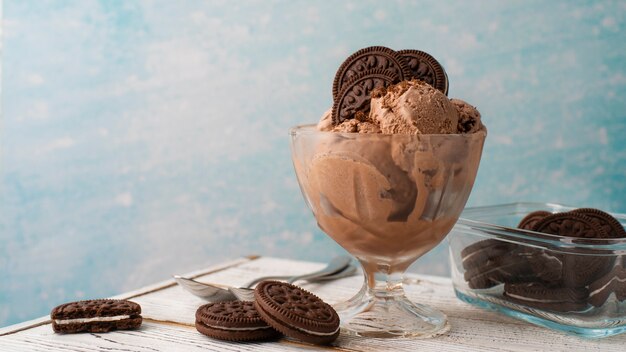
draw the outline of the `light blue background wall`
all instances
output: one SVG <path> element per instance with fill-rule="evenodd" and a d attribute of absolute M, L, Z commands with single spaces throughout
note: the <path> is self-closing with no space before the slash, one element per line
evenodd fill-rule
<path fill-rule="evenodd" d="M 565 1 L 395 2 L 372 1 L 320 2 L 298 1 L 6 1 L 3 8 L 2 112 L 0 180 L 0 326 L 46 314 L 52 306 L 68 300 L 111 295 L 211 263 L 251 253 L 316 260 L 326 259 L 342 250 L 318 230 L 299 193 L 289 156 L 287 130 L 293 124 L 314 122 L 331 103 L 331 84 L 336 68 L 348 54 L 364 46 L 380 44 L 398 49 L 415 48 L 427 51 L 443 62 L 450 79 L 450 96 L 462 98 L 478 106 L 490 133 L 470 205 L 481 205 L 524 200 L 549 201 L 626 212 L 626 2 Z M 446 275 L 445 248 L 440 247 L 415 265 L 415 271 Z"/>

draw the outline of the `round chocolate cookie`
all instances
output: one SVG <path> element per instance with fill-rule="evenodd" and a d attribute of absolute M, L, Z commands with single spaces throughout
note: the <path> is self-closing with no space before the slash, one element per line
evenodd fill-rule
<path fill-rule="evenodd" d="M 525 282 L 534 279 L 533 273 L 525 257 L 515 255 L 501 254 L 501 255 L 489 258 L 481 265 L 465 271 L 464 278 L 471 289 L 484 289 L 496 286 L 500 284 L 507 283 Z"/>
<path fill-rule="evenodd" d="M 614 257 L 603 257 L 572 253 L 565 253 L 548 250 L 534 250 L 529 256 L 529 260 L 534 271 L 538 278 L 553 285 L 563 285 L 567 287 L 583 287 L 596 280 L 610 270 L 614 263 Z M 606 232 L 589 217 L 577 213 L 567 212 L 548 215 L 534 226 L 534 231 L 555 235 L 587 239 L 602 238 L 608 238 Z"/>
<path fill-rule="evenodd" d="M 255 307 L 263 319 L 275 329 L 290 337 L 314 344 L 326 344 L 335 340 L 339 334 L 339 318 L 336 312 L 332 307 L 310 292 L 291 284 L 275 281 L 263 281 L 255 287 Z"/>
<path fill-rule="evenodd" d="M 592 219 L 592 221 L 602 228 L 607 234 L 609 238 L 622 238 L 626 237 L 626 231 L 619 221 L 615 218 L 609 214 L 605 212 L 598 209 L 588 208 L 581 208 L 572 211 L 572 213 L 582 214 Z"/>
<path fill-rule="evenodd" d="M 253 302 L 245 301 L 224 301 L 220 302 L 206 304 L 199 307 L 196 312 L 196 316 L 195 327 L 200 333 L 213 338 L 230 341 L 239 341 L 262 340 L 276 338 L 282 335 L 280 333 L 268 325 L 261 317 L 256 310 Z"/>
<path fill-rule="evenodd" d="M 518 225 L 518 228 L 532 231 L 537 223 L 541 220 L 547 216 L 552 214 L 551 212 L 545 211 L 535 211 L 528 214 L 522 219 Z"/>
<path fill-rule="evenodd" d="M 335 100 L 332 109 L 332 117 L 334 125 L 338 125 L 346 120 L 355 118 L 358 112 L 366 116 L 370 112 L 371 92 L 376 88 L 385 87 L 398 82 L 400 78 L 393 71 L 380 69 L 375 69 L 361 72 L 348 82 Z"/>
<path fill-rule="evenodd" d="M 464 248 L 461 252 L 461 260 L 464 271 L 464 277 L 470 288 L 475 289 L 486 289 L 504 283 L 508 283 L 529 281 L 534 279 L 533 273 L 530 267 L 527 259 L 522 252 L 523 247 L 516 244 L 494 239 L 489 239 L 476 242 Z"/>
<path fill-rule="evenodd" d="M 542 283 L 531 282 L 533 283 L 527 283 L 505 284 L 503 296 L 512 302 L 535 308 L 560 312 L 579 311 L 585 310 L 587 306 L 586 300 L 590 292 L 585 288 L 550 287 Z"/>
<path fill-rule="evenodd" d="M 510 253 L 514 245 L 510 243 L 492 239 L 488 239 L 486 240 L 478 241 L 466 247 L 461 250 L 461 259 L 464 270 L 470 270 L 482 265 L 491 258 L 498 257 L 504 254 Z"/>
<path fill-rule="evenodd" d="M 433 57 L 427 53 L 419 50 L 409 49 L 398 51 L 398 52 L 405 60 L 411 72 L 411 79 L 417 79 L 425 82 L 444 93 L 446 95 L 448 95 L 448 77 L 442 65 Z"/>
<path fill-rule="evenodd" d="M 373 46 L 361 49 L 349 56 L 341 65 L 336 73 L 333 84 L 332 92 L 334 101 L 338 100 L 340 94 L 354 77 L 366 71 L 376 70 L 391 71 L 397 77 L 398 81 L 409 79 L 411 73 L 405 60 L 402 55 L 389 48 L 381 46 Z"/>
<path fill-rule="evenodd" d="M 584 215 L 575 213 L 568 212 L 566 213 L 558 213 L 546 216 L 542 220 L 538 221 L 534 227 L 534 231 L 550 234 L 569 237 L 593 239 L 596 238 L 606 238 L 608 237 L 607 233 L 590 218 Z"/>

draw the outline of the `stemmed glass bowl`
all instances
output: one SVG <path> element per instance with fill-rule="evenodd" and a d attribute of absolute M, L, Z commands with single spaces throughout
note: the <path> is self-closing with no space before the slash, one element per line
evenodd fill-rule
<path fill-rule="evenodd" d="M 417 259 L 437 245 L 453 227 L 466 203 L 475 179 L 486 134 L 485 130 L 470 134 L 414 135 L 398 135 L 319 132 L 314 125 L 303 125 L 290 128 L 292 158 L 300 188 L 321 229 L 346 250 L 358 259 L 363 268 L 365 279 L 361 290 L 349 300 L 335 306 L 341 319 L 342 329 L 352 335 L 374 337 L 430 337 L 448 330 L 447 319 L 443 313 L 407 299 L 402 286 L 402 274 Z"/>

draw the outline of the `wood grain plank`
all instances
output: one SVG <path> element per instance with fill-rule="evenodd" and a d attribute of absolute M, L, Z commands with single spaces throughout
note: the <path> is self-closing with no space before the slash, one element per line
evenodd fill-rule
<path fill-rule="evenodd" d="M 500 350 L 519 351 L 547 347 L 551 350 L 566 351 L 585 346 L 588 350 L 621 351 L 626 340 L 621 336 L 597 341 L 588 341 L 559 333 L 492 312 L 483 310 L 460 301 L 455 296 L 449 278 L 445 278 L 420 275 L 411 275 L 405 280 L 407 294 L 412 300 L 427 304 L 446 313 L 450 320 L 452 328 L 448 333 L 435 339 L 423 340 L 396 340 L 390 344 L 390 340 L 378 339 L 360 339 L 342 335 L 337 344 L 341 349 L 364 351 L 372 351 L 390 349 L 411 351 L 418 346 L 421 350 L 469 350 Z M 295 274 L 318 269 L 322 264 L 290 261 L 274 258 L 262 258 L 257 261 L 247 263 L 219 272 L 199 277 L 201 281 L 216 283 L 241 284 L 259 275 L 280 273 L 286 271 Z M 178 287 L 172 287 L 154 294 L 140 298 L 141 304 L 150 307 L 151 317 L 160 320 L 175 321 L 192 326 L 195 308 L 205 302 L 187 294 Z M 339 302 L 349 298 L 357 292 L 364 279 L 359 276 L 336 281 L 331 284 L 300 284 L 331 304 Z M 177 301 L 176 312 L 164 307 L 164 303 Z"/>
<path fill-rule="evenodd" d="M 283 351 L 328 350 L 328 348 L 300 344 L 284 340 L 269 342 L 231 343 L 212 339 L 200 334 L 194 328 L 149 322 L 145 322 L 140 329 L 103 334 L 71 334 L 63 335 L 53 333 L 49 326 L 42 326 L 27 330 L 0 338 L 0 351 L 7 352 L 20 352 L 24 351 L 41 352 L 72 351 L 80 352 L 95 351 L 118 351 L 141 352 L 176 351 L 188 352 L 213 351 Z"/>
<path fill-rule="evenodd" d="M 378 351 L 382 350 L 407 351 L 526 351 L 530 350 L 571 351 L 579 350 L 598 351 L 623 351 L 626 344 L 626 334 L 598 340 L 585 340 L 553 331 L 492 312 L 483 310 L 460 301 L 455 296 L 449 279 L 422 275 L 410 275 L 405 282 L 408 297 L 417 302 L 427 304 L 448 314 L 452 329 L 445 334 L 431 339 L 368 339 L 349 336 L 342 334 L 332 349 L 343 351 Z M 26 329 L 0 338 L 0 351 L 21 351 L 25 350 L 46 351 L 69 350 L 73 351 L 102 350 L 155 351 L 194 351 L 199 349 L 213 351 L 274 351 L 312 349 L 325 349 L 321 347 L 302 345 L 297 342 L 284 339 L 277 342 L 257 344 L 241 344 L 225 343 L 209 339 L 196 332 L 193 326 L 195 311 L 204 302 L 173 285 L 164 285 L 145 294 L 140 290 L 132 294 L 132 300 L 141 304 L 146 321 L 141 330 L 106 334 L 57 335 L 46 325 Z M 196 272 L 198 280 L 223 285 L 240 285 L 260 275 L 287 274 L 298 274 L 321 268 L 323 264 L 272 258 L 260 258 L 206 273 Z M 361 275 L 336 281 L 331 284 L 301 284 L 331 304 L 345 300 L 357 292 L 363 280 Z"/>
<path fill-rule="evenodd" d="M 187 276 L 193 278 L 214 273 L 245 263 L 258 259 L 260 256 L 246 256 L 248 257 L 238 258 L 234 260 L 221 263 L 185 274 Z M 174 279 L 168 279 L 134 290 L 111 297 L 117 299 L 129 299 L 152 293 L 168 287 L 176 286 Z M 1 328 L 0 329 L 0 337 L 4 335 L 11 334 L 26 329 L 50 323 L 49 316 L 45 316 L 39 318 Z"/>

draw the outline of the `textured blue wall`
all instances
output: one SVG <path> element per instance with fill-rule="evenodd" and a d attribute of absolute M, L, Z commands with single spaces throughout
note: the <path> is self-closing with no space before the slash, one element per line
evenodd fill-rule
<path fill-rule="evenodd" d="M 490 133 L 470 205 L 479 205 L 526 200 L 558 202 L 626 212 L 626 2 L 564 1 L 399 2 L 355 1 L 341 3 L 298 1 L 268 2 L 200 1 L 6 1 L 3 10 L 2 130 L 0 136 L 0 326 L 46 314 L 52 306 L 68 300 L 109 295 L 225 259 L 252 253 L 320 260 L 342 250 L 318 230 L 301 197 L 292 169 L 286 132 L 290 125 L 316 121 L 331 103 L 331 84 L 336 68 L 349 53 L 368 45 L 423 49 L 442 61 L 450 78 L 450 96 L 462 98 L 478 106 Z M 415 271 L 446 275 L 445 250 L 440 247 L 416 264 Z"/>

